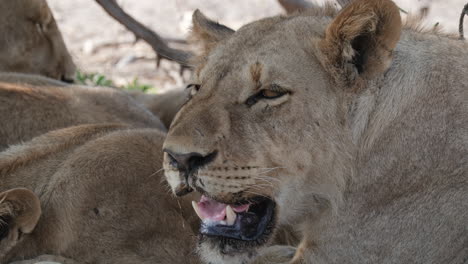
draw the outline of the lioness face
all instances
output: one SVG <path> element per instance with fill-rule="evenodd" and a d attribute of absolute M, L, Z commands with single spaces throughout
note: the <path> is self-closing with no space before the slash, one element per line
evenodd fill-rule
<path fill-rule="evenodd" d="M 342 166 L 333 162 L 341 146 L 334 143 L 343 130 L 340 103 L 341 99 L 318 58 L 316 43 L 323 35 L 324 27 L 309 17 L 298 17 L 287 19 L 276 17 L 263 20 L 248 25 L 234 33 L 219 25 L 209 21 L 196 22 L 200 14 L 195 14 L 195 30 L 199 30 L 197 24 L 207 24 L 226 35 L 209 53 L 204 62 L 200 64 L 193 84 L 189 85 L 191 98 L 182 108 L 173 122 L 164 145 L 165 154 L 164 167 L 168 181 L 175 193 L 181 195 L 193 189 L 203 194 L 200 202 L 194 202 L 194 209 L 203 221 L 200 231 L 201 250 L 217 251 L 221 257 L 244 254 L 247 258 L 268 241 L 278 224 L 299 224 L 299 219 L 316 211 L 322 204 L 318 194 L 327 192 L 335 183 L 332 176 L 335 166 Z M 306 207 L 303 203 L 306 199 L 310 205 L 310 200 L 316 201 L 317 208 Z M 299 192 L 304 185 L 310 186 L 311 193 Z"/>
<path fill-rule="evenodd" d="M 63 40 L 53 16 L 45 0 L 16 0 L 14 1 L 2 1 L 0 12 L 0 71 L 9 72 L 13 72 L 34 73 L 65 81 L 73 81 L 75 70 L 75 66 Z"/>

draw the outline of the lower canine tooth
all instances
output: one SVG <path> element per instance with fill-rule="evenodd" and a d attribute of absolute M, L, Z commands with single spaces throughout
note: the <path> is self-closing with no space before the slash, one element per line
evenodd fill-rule
<path fill-rule="evenodd" d="M 228 205 L 226 208 L 226 224 L 229 225 L 233 225 L 235 221 L 237 216 L 233 209 Z"/>
<path fill-rule="evenodd" d="M 199 211 L 198 204 L 194 201 L 192 201 L 192 205 L 194 209 L 194 210 L 199 218 L 202 220 L 204 220 L 204 219 L 201 215 Z"/>

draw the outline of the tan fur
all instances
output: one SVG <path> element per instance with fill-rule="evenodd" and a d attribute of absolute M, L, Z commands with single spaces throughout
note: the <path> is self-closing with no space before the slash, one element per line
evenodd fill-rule
<path fill-rule="evenodd" d="M 193 23 L 191 39 L 192 42 L 201 44 L 202 53 L 203 55 L 199 57 L 199 59 L 205 56 L 221 41 L 228 36 L 234 32 L 230 29 L 220 24 L 207 19 L 199 10 L 195 10 L 193 17 Z M 212 30 L 204 30 L 209 27 Z M 198 64 L 199 63 L 196 58 L 195 60 Z"/>
<path fill-rule="evenodd" d="M 164 93 L 158 94 L 147 94 L 140 92 L 130 92 L 130 95 L 138 102 L 145 106 L 148 110 L 159 118 L 168 129 L 172 121 L 176 114 L 184 103 L 187 101 L 188 95 L 188 90 L 184 89 L 178 89 L 176 90 L 172 90 Z"/>
<path fill-rule="evenodd" d="M 89 87 L 73 85 L 64 86 L 59 82 L 40 76 L 9 73 L 0 73 L 0 116 L 2 116 L 2 125 L 0 129 L 0 150 L 5 149 L 8 145 L 24 142 L 51 130 L 79 124 L 101 123 L 106 122 L 119 122 L 138 127 L 158 128 L 164 130 L 166 129 L 159 119 L 149 112 L 146 108 L 135 101 L 126 93 L 117 89 L 101 87 Z"/>
<path fill-rule="evenodd" d="M 257 88 L 260 88 L 261 86 L 261 82 L 260 80 L 261 76 L 262 68 L 261 64 L 257 62 L 258 63 L 253 64 L 250 68 L 251 77 L 253 82 L 257 85 Z"/>
<path fill-rule="evenodd" d="M 75 66 L 63 40 L 54 18 L 45 0 L 17 0 L 13 1 L 2 1 L 0 11 L 0 72 L 17 72 L 41 74 L 56 79 L 70 81 L 74 79 L 75 70 Z"/>
<path fill-rule="evenodd" d="M 313 263 L 463 263 L 468 259 L 466 222 L 468 224 L 467 121 L 468 44 L 440 35 L 401 27 L 398 8 L 390 0 L 356 0 L 334 17 L 319 15 L 315 12 L 263 19 L 244 26 L 235 33 L 218 35 L 197 71 L 196 81 L 200 86 L 199 90 L 192 90 L 192 97 L 176 115 L 164 144 L 165 149 L 177 154 L 198 153 L 204 156 L 216 152 L 216 158 L 198 170 L 195 177 L 187 179 L 191 187 L 201 189 L 209 196 L 226 203 L 258 195 L 270 196 L 277 204 L 277 222 L 300 232 L 303 241 L 294 261 Z M 226 255 L 215 244 L 200 243 L 198 251 L 206 263 L 248 263 L 256 254 L 260 259 L 255 263 L 266 263 L 265 248 L 252 248 L 242 253 Z M 257 63 L 261 64 L 260 89 L 270 89 L 272 84 L 289 91 L 277 99 L 261 99 L 249 106 L 248 99 L 257 92 L 250 68 Z M 216 32 L 203 17 L 195 13 L 194 22 L 199 40 L 211 42 Z M 164 162 L 166 177 L 174 191 L 187 183 L 172 165 L 166 155 Z"/>
<path fill-rule="evenodd" d="M 163 182 L 161 166 L 162 162 L 162 144 L 165 134 L 155 129 L 135 129 L 119 124 L 97 124 L 72 127 L 53 131 L 36 138 L 27 143 L 14 146 L 0 154 L 0 190 L 7 190 L 16 186 L 22 186 L 31 190 L 39 197 L 43 213 L 34 231 L 16 240 L 10 239 L 2 240 L 0 243 L 11 242 L 12 247 L 0 254 L 0 263 L 31 258 L 46 254 L 60 256 L 81 263 L 198 263 L 197 257 L 193 254 L 194 240 L 193 230 L 199 224 L 191 209 L 189 201 L 173 198 L 167 191 L 167 185 Z M 47 260 L 61 260 L 59 256 Z"/>

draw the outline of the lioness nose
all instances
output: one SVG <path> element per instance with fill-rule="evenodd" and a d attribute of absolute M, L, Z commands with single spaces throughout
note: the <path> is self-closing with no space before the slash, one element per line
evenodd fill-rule
<path fill-rule="evenodd" d="M 181 171 L 185 171 L 188 174 L 214 160 L 216 156 L 217 152 L 216 151 L 204 156 L 201 154 L 196 152 L 184 153 L 177 153 L 167 149 L 163 150 L 169 155 L 171 164 L 175 167 Z"/>

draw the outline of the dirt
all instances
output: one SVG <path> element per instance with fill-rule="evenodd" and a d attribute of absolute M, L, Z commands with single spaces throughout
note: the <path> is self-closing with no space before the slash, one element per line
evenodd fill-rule
<path fill-rule="evenodd" d="M 175 63 L 163 60 L 160 67 L 156 68 L 155 55 L 150 46 L 142 41 L 135 42 L 135 36 L 106 14 L 96 2 L 91 0 L 48 0 L 63 34 L 65 41 L 81 72 L 89 72 L 100 73 L 111 79 L 120 86 L 133 81 L 137 78 L 139 83 L 150 84 L 155 88 L 151 90 L 161 92 L 178 87 L 182 87 L 189 77 L 189 71 L 182 76 L 179 74 L 180 66 Z M 189 31 L 193 11 L 198 8 L 209 17 L 235 29 L 246 23 L 268 16 L 280 14 L 284 12 L 276 0 L 242 0 L 230 1 L 208 0 L 176 0 L 172 1 L 154 0 L 123 0 L 117 2 L 135 18 L 167 39 L 172 40 L 185 40 Z M 418 15 L 423 7 L 428 7 L 428 14 L 424 24 L 430 27 L 436 24 L 444 28 L 446 32 L 457 32 L 460 13 L 466 0 L 396 0 L 397 4 L 405 11 Z M 465 22 L 465 27 L 468 27 L 468 17 Z M 314 1 L 320 4 L 326 0 Z"/>

